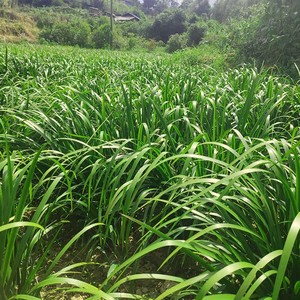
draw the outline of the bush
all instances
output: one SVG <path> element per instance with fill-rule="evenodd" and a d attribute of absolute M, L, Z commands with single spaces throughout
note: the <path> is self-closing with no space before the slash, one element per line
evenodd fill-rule
<path fill-rule="evenodd" d="M 65 22 L 62 22 L 55 24 L 50 32 L 51 35 L 47 38 L 51 41 L 57 42 L 57 43 L 65 45 L 74 45 L 74 37 L 76 33 L 76 32 L 75 28 L 69 23 Z"/>
<path fill-rule="evenodd" d="M 254 27 L 252 37 L 243 44 L 241 48 L 244 54 L 248 57 L 254 58 L 260 62 L 270 66 L 275 64 L 278 66 L 282 67 L 288 71 L 292 70 L 295 62 L 299 62 L 300 44 L 300 20 L 299 16 L 300 12 L 300 1 L 296 1 L 293 3 L 287 4 L 283 6 L 272 2 L 268 3 L 258 24 L 258 26 Z"/>
<path fill-rule="evenodd" d="M 219 49 L 212 45 L 205 44 L 201 44 L 200 46 L 193 48 L 189 48 L 179 51 L 172 55 L 172 61 L 181 63 L 181 64 L 194 66 L 197 65 L 208 65 L 216 70 L 222 70 L 228 67 L 226 55 L 219 50 Z"/>
<path fill-rule="evenodd" d="M 201 26 L 196 24 L 192 24 L 188 29 L 187 31 L 188 41 L 188 46 L 194 46 L 198 45 L 203 38 L 205 33 L 205 28 L 201 27 Z"/>
<path fill-rule="evenodd" d="M 125 35 L 131 33 L 142 37 L 146 37 L 148 34 L 149 28 L 152 26 L 153 22 L 150 18 L 146 19 L 142 19 L 138 22 L 129 22 L 121 24 L 122 28 L 122 32 L 123 31 Z"/>
<path fill-rule="evenodd" d="M 110 34 L 111 36 L 110 28 L 109 24 L 103 24 L 95 30 L 93 31 L 92 36 L 92 40 L 95 48 L 106 48 L 109 46 L 110 42 Z"/>
<path fill-rule="evenodd" d="M 124 36 L 122 31 L 121 28 L 119 28 L 115 27 L 113 31 L 113 48 L 116 49 L 124 49 L 128 48 L 128 41 Z"/>
<path fill-rule="evenodd" d="M 151 52 L 154 51 L 157 45 L 156 46 L 156 41 L 152 39 L 151 39 L 147 41 L 146 44 L 146 49 L 149 51 L 147 52 Z"/>
<path fill-rule="evenodd" d="M 167 43 L 167 47 L 166 50 L 170 53 L 172 53 L 178 50 L 180 50 L 186 47 L 186 39 L 185 35 L 183 35 L 175 34 L 171 36 Z"/>
<path fill-rule="evenodd" d="M 146 42 L 143 38 L 132 33 L 129 33 L 127 36 L 128 46 L 127 44 L 127 49 L 132 50 L 130 49 L 139 48 L 143 48 Z"/>
<path fill-rule="evenodd" d="M 76 22 L 72 22 L 72 24 L 71 24 L 76 30 L 75 29 L 74 41 L 74 45 L 77 45 L 81 47 L 86 47 L 90 46 L 91 35 L 91 31 L 90 27 L 88 23 L 82 20 L 77 20 Z"/>
<path fill-rule="evenodd" d="M 186 16 L 183 10 L 179 9 L 174 9 L 176 10 L 166 10 L 157 16 L 154 22 L 148 29 L 148 37 L 153 38 L 157 40 L 163 40 L 161 41 L 166 42 L 169 40 L 170 36 L 176 34 L 176 33 L 180 34 L 184 32 L 186 29 Z"/>
<path fill-rule="evenodd" d="M 44 39 L 51 42 L 54 42 L 65 45 L 73 45 L 73 46 L 77 45 L 81 47 L 89 47 L 91 43 L 91 30 L 89 24 L 85 21 L 76 18 L 70 21 L 58 21 L 54 24 L 49 26 L 44 27 L 40 34 L 40 38 Z"/>
<path fill-rule="evenodd" d="M 255 0 L 248 1 L 247 7 L 234 7 L 238 9 L 234 14 L 232 9 L 228 16 L 224 5 L 229 5 L 237 0 L 230 1 L 219 1 L 214 7 L 214 17 L 227 23 L 217 27 L 213 23 L 209 22 L 213 27 L 207 29 L 205 36 L 205 40 L 228 53 L 229 61 L 233 67 L 241 63 L 255 61 L 257 65 L 263 65 L 268 67 L 272 67 L 276 65 L 276 69 L 283 71 L 292 76 L 299 76 L 294 64 L 300 64 L 299 54 L 300 52 L 300 20 L 299 16 L 300 10 L 300 1 L 285 1 L 284 5 L 279 1 L 271 1 L 267 3 L 263 2 L 255 5 L 259 1 Z M 217 17 L 217 11 L 221 17 Z"/>

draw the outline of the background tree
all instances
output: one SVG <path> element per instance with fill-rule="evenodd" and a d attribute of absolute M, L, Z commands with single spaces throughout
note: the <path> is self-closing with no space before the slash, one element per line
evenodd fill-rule
<path fill-rule="evenodd" d="M 190 13 L 195 13 L 199 16 L 206 14 L 208 15 L 210 13 L 211 7 L 208 0 L 183 0 L 180 6 L 180 8 L 181 8 L 189 12 Z"/>
<path fill-rule="evenodd" d="M 186 29 L 186 15 L 182 9 L 170 9 L 164 11 L 158 15 L 156 17 L 153 23 L 148 30 L 148 37 L 153 38 L 157 40 L 162 40 L 163 42 L 167 42 L 170 36 L 177 33 L 179 34 L 183 33 Z"/>
<path fill-rule="evenodd" d="M 232 50 L 236 53 L 236 60 L 239 62 L 251 61 L 255 60 L 259 64 L 266 66 L 275 66 L 293 75 L 297 74 L 294 64 L 300 65 L 300 60 L 299 56 L 300 50 L 300 1 L 284 0 L 275 0 L 270 2 L 253 0 L 219 0 L 213 8 L 213 17 L 219 21 L 228 23 L 222 27 L 227 28 L 227 43 Z"/>
<path fill-rule="evenodd" d="M 211 8 L 208 0 L 203 0 L 199 1 L 194 1 L 195 5 L 195 10 L 194 10 L 196 14 L 200 16 L 200 15 L 207 14 L 207 16 L 210 12 L 210 10 Z"/>
<path fill-rule="evenodd" d="M 197 46 L 204 37 L 205 32 L 205 28 L 204 28 L 197 24 L 193 24 L 191 25 L 190 25 L 187 31 L 187 45 L 190 46 Z"/>
<path fill-rule="evenodd" d="M 147 10 L 153 9 L 154 6 L 156 2 L 156 0 L 144 0 L 143 3 L 143 8 Z"/>
<path fill-rule="evenodd" d="M 102 25 L 95 30 L 92 35 L 92 42 L 93 42 L 95 47 L 98 48 L 106 48 L 109 46 L 110 40 L 110 27 L 109 23 L 106 23 Z"/>
<path fill-rule="evenodd" d="M 300 51 L 300 1 L 282 0 L 276 0 L 267 4 L 265 11 L 256 33 L 255 37 L 252 42 L 256 45 L 257 49 L 253 56 L 269 64 L 275 63 L 285 68 L 291 68 L 294 63 L 300 63 L 299 55 Z"/>
<path fill-rule="evenodd" d="M 18 6 L 18 0 L 0 0 L 0 7 L 3 8 L 8 8 L 8 7 L 12 8 Z"/>
<path fill-rule="evenodd" d="M 217 20 L 221 22 L 225 22 L 229 20 L 231 18 L 240 18 L 247 17 L 248 10 L 247 9 L 253 5 L 261 3 L 266 2 L 265 0 L 217 0 L 214 5 L 212 9 L 212 13 L 214 18 Z"/>
<path fill-rule="evenodd" d="M 0 0 L 0 7 L 3 8 L 7 7 L 8 5 L 8 1 L 6 0 Z"/>
<path fill-rule="evenodd" d="M 170 37 L 167 43 L 166 48 L 167 52 L 172 53 L 178 50 L 180 50 L 186 47 L 186 39 L 184 35 L 180 35 L 176 33 L 176 34 L 170 36 Z"/>
<path fill-rule="evenodd" d="M 97 8 L 101 10 L 104 8 L 104 4 L 103 0 L 93 0 L 92 3 L 93 7 Z"/>

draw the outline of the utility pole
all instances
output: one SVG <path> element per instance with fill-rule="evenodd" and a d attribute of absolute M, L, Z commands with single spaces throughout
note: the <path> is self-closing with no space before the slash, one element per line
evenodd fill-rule
<path fill-rule="evenodd" d="M 113 43 L 113 0 L 110 0 L 110 48 L 112 51 Z"/>

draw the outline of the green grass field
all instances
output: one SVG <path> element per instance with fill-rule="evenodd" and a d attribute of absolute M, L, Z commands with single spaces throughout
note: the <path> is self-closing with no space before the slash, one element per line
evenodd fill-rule
<path fill-rule="evenodd" d="M 171 55 L 131 54 L 58 47 L 20 45 L 0 46 L 0 299 L 52 299 L 50 293 L 61 295 L 82 295 L 83 299 L 201 299 L 213 300 L 244 299 L 300 299 L 300 250 L 299 246 L 300 214 L 300 88 L 298 83 L 248 66 L 222 72 L 207 66 L 187 65 L 186 58 L 173 60 Z M 152 261 L 150 271 L 145 267 L 147 259 Z"/>

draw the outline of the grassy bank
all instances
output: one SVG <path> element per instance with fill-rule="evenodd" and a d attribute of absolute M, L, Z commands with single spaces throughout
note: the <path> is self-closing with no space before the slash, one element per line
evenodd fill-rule
<path fill-rule="evenodd" d="M 0 9 L 0 42 L 27 42 L 36 43 L 38 40 L 39 30 L 34 19 L 24 13 L 19 12 L 15 10 L 8 10 Z"/>

